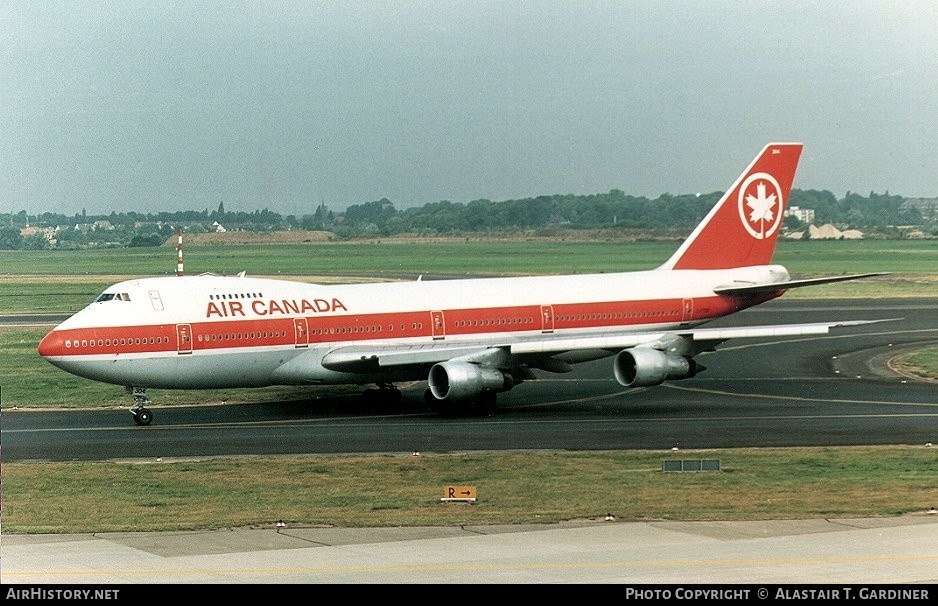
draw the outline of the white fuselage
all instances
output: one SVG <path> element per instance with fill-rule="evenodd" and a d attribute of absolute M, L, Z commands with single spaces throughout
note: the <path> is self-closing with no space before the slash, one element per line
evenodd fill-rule
<path fill-rule="evenodd" d="M 667 330 L 694 326 L 776 297 L 782 290 L 750 296 L 715 295 L 712 289 L 723 284 L 781 282 L 788 279 L 787 271 L 778 265 L 719 270 L 660 270 L 607 274 L 400 282 L 346 285 L 323 285 L 284 280 L 206 275 L 128 280 L 109 287 L 100 298 L 51 331 L 38 347 L 41 356 L 72 374 L 119 385 L 182 389 L 312 384 L 377 383 L 426 378 L 426 368 L 418 364 L 377 371 L 350 372 L 323 365 L 328 356 L 344 349 L 428 348 L 497 347 L 505 344 Z"/>

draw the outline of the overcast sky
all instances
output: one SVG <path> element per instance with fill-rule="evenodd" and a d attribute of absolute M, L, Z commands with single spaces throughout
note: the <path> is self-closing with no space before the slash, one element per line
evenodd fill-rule
<path fill-rule="evenodd" d="M 440 201 L 502 200 L 550 194 L 595 194 L 615 189 L 641 196 L 724 191 L 768 141 L 802 141 L 806 146 L 795 182 L 796 189 L 938 197 L 938 3 L 931 0 L 781 1 L 397 1 L 273 2 L 8 0 L 0 4 L 0 201 L 0 212 L 110 213 L 216 209 L 250 212 L 265 208 L 284 214 L 310 214 L 321 201 L 334 210 L 387 197 L 400 209 Z"/>

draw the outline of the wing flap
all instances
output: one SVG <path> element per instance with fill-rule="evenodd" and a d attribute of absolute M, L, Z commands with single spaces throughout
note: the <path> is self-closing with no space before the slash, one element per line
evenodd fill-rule
<path fill-rule="evenodd" d="M 343 372 L 368 373 L 392 366 L 429 365 L 454 358 L 474 355 L 492 349 L 489 345 L 456 346 L 433 344 L 398 346 L 388 348 L 359 346 L 340 347 L 325 354 L 321 362 L 323 367 L 332 370 Z"/>
<path fill-rule="evenodd" d="M 584 337 L 559 337 L 514 343 L 510 345 L 510 353 L 514 355 L 537 354 L 546 354 L 580 350 L 602 350 L 615 351 L 630 347 L 657 342 L 670 332 L 668 331 L 660 331 L 658 332 L 614 334 Z"/>
<path fill-rule="evenodd" d="M 837 327 L 854 326 L 890 321 L 894 321 L 896 319 L 885 319 L 881 320 L 863 320 L 797 324 L 769 325 L 742 327 L 716 328 L 708 328 L 694 329 L 683 334 L 690 336 L 696 341 L 707 341 L 714 340 L 723 341 L 731 339 L 826 334 L 833 328 Z"/>

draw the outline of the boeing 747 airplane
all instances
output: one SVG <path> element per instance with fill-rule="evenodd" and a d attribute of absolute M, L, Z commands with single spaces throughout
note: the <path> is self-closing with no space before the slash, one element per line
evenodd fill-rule
<path fill-rule="evenodd" d="M 490 412 L 498 394 L 536 377 L 534 371 L 571 372 L 576 363 L 609 357 L 614 378 L 625 387 L 652 386 L 694 376 L 703 369 L 693 358 L 729 339 L 827 333 L 831 328 L 869 323 L 849 320 L 736 328 L 703 328 L 703 324 L 778 297 L 791 288 L 868 277 L 874 273 L 792 281 L 784 266 L 770 264 L 803 145 L 797 143 L 770 143 L 756 157 L 670 259 L 656 269 L 624 273 L 326 285 L 239 276 L 197 275 L 131 279 L 110 286 L 92 303 L 53 329 L 39 344 L 38 353 L 54 365 L 77 376 L 127 387 L 133 393 L 132 415 L 138 426 L 153 422 L 146 389 L 248 388 L 281 385 L 377 384 L 388 396 L 401 397 L 395 382 L 428 381 L 427 399 L 441 409 L 470 406 Z"/>

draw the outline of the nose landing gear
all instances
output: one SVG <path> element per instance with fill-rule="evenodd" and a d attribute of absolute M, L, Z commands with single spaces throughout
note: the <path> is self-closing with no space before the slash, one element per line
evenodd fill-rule
<path fill-rule="evenodd" d="M 138 426 L 145 426 L 150 425 L 153 417 L 151 411 L 145 406 L 151 403 L 146 394 L 146 388 L 133 386 L 130 390 L 132 392 L 134 404 L 130 409 L 131 414 L 133 415 L 134 421 Z"/>

